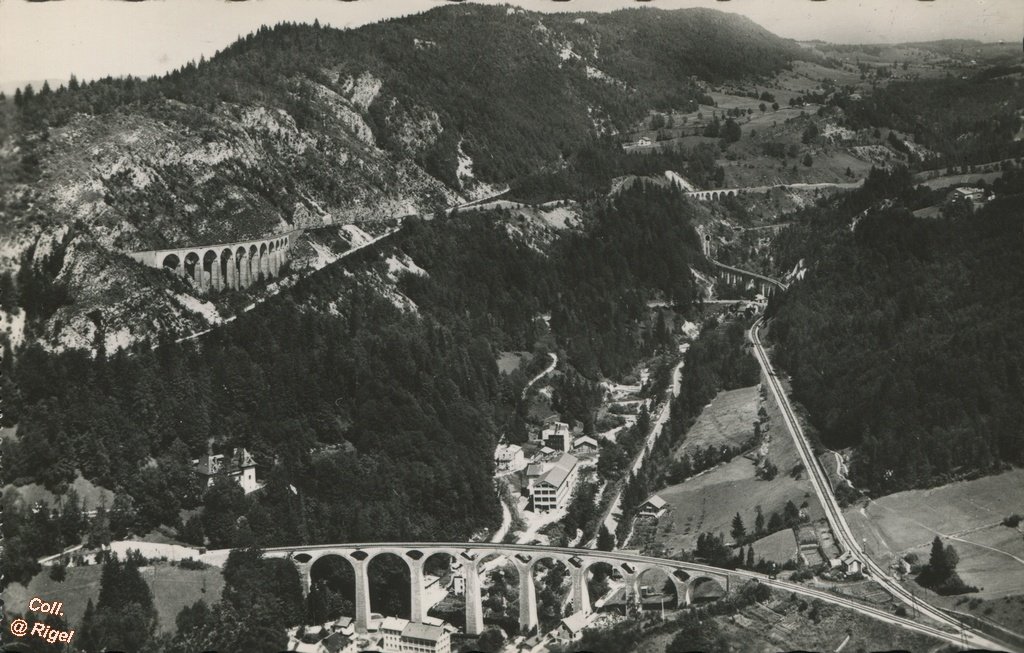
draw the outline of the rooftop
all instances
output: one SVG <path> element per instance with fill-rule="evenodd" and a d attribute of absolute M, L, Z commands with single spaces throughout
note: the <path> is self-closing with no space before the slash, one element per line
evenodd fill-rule
<path fill-rule="evenodd" d="M 210 476 L 224 472 L 228 474 L 236 474 L 247 468 L 257 466 L 251 454 L 245 448 L 235 448 L 227 459 L 221 454 L 204 456 L 194 462 L 197 466 L 197 470 L 201 475 Z"/>
<path fill-rule="evenodd" d="M 339 632 L 340 633 L 335 633 L 323 640 L 321 644 L 328 653 L 336 653 L 344 649 L 349 644 L 350 640 L 348 637 Z"/>
<path fill-rule="evenodd" d="M 563 453 L 550 461 L 548 468 L 539 480 L 550 484 L 559 488 L 562 484 L 577 465 L 579 461 L 573 456 L 567 453 Z"/>
<path fill-rule="evenodd" d="M 649 504 L 658 509 L 663 507 L 668 504 L 664 499 L 657 495 L 652 495 L 644 504 Z"/>
<path fill-rule="evenodd" d="M 501 444 L 496 447 L 495 454 L 495 458 L 510 458 L 522 452 L 522 447 L 515 444 Z"/>
<path fill-rule="evenodd" d="M 409 620 L 388 616 L 380 623 L 380 630 L 386 630 L 398 632 L 403 632 L 406 627 L 410 624 Z"/>
<path fill-rule="evenodd" d="M 569 616 L 564 618 L 561 623 L 573 634 L 580 632 L 587 625 L 587 615 L 582 611 L 578 611 Z"/>
<path fill-rule="evenodd" d="M 423 623 L 413 622 L 409 622 L 402 631 L 402 637 L 405 638 L 424 640 L 435 642 L 441 639 L 445 632 L 443 628 L 438 626 Z"/>

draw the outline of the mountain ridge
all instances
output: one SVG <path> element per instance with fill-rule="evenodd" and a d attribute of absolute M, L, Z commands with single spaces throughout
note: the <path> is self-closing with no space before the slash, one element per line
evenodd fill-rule
<path fill-rule="evenodd" d="M 0 271 L 15 275 L 23 262 L 41 270 L 46 247 L 31 249 L 37 242 L 57 242 L 79 256 L 236 241 L 295 229 L 384 220 L 410 214 L 424 214 L 493 193 L 497 187 L 539 171 L 560 169 L 582 147 L 627 128 L 653 107 L 694 106 L 704 95 L 701 79 L 766 75 L 805 55 L 797 45 L 770 34 L 747 19 L 714 11 L 625 10 L 606 14 L 540 14 L 507 7 L 460 5 L 347 30 L 290 24 L 261 28 L 211 58 L 150 80 L 111 79 L 19 94 L 3 114 L 0 153 Z M 113 258 L 116 272 L 85 280 L 74 277 L 71 270 L 102 267 L 99 259 L 83 266 L 69 259 L 50 283 L 64 287 L 68 300 L 58 324 L 45 315 L 36 332 L 53 341 L 89 341 L 82 333 L 59 337 L 68 324 L 88 324 L 75 300 L 89 295 L 93 310 L 128 286 L 143 294 L 150 283 L 139 266 Z M 144 317 L 166 322 L 172 307 L 150 297 Z M 137 324 L 133 341 L 162 331 Z M 113 304 L 111 316 L 139 308 Z M 196 295 L 186 282 L 174 291 Z M 71 237 L 55 237 L 73 225 Z"/>

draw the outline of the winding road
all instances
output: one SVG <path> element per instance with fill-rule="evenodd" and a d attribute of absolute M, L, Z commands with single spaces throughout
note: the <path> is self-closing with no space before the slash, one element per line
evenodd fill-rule
<path fill-rule="evenodd" d="M 531 387 L 545 376 L 553 371 L 557 365 L 558 361 L 557 354 L 549 352 L 548 354 L 551 359 L 551 361 L 547 368 L 543 370 L 530 380 L 524 388 L 521 395 L 521 399 L 525 400 Z"/>

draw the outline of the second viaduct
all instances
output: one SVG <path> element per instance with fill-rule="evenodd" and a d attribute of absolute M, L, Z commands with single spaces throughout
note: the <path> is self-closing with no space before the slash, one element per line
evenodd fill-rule
<path fill-rule="evenodd" d="M 140 251 L 128 253 L 131 258 L 150 267 L 169 269 L 175 274 L 188 278 L 201 293 L 211 290 L 240 289 L 250 286 L 261 278 L 266 279 L 280 276 L 281 267 L 287 262 L 291 249 L 302 230 L 294 230 L 289 232 L 256 239 L 202 246 Z"/>

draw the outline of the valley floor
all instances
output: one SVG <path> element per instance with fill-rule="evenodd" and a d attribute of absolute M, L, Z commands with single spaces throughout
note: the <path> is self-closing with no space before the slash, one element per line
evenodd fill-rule
<path fill-rule="evenodd" d="M 1002 525 L 1002 519 L 1014 513 L 1024 512 L 1024 470 L 1016 469 L 998 475 L 960 482 L 926 490 L 914 490 L 896 493 L 846 511 L 846 518 L 857 535 L 867 542 L 867 550 L 880 564 L 888 565 L 894 556 L 915 552 L 922 561 L 926 562 L 933 537 L 939 535 L 956 549 L 960 559 L 957 571 L 966 583 L 979 587 L 979 592 L 974 597 L 992 599 L 1021 593 L 1024 589 L 1024 535 L 1017 529 Z"/>

